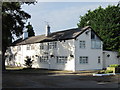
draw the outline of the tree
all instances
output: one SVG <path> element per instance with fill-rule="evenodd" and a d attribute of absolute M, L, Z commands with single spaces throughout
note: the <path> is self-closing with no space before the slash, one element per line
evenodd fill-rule
<path fill-rule="evenodd" d="M 28 37 L 35 36 L 35 35 L 32 25 L 31 26 L 30 21 L 27 26 L 26 26 L 28 34 Z"/>
<path fill-rule="evenodd" d="M 84 16 L 80 16 L 80 19 L 78 25 L 77 23 L 78 27 L 83 27 L 88 25 L 92 27 L 98 34 L 103 40 L 103 49 L 112 50 L 118 51 L 120 55 L 120 9 L 119 5 L 115 6 L 116 5 L 110 6 L 110 5 L 105 8 L 105 9 L 101 7 L 99 7 L 96 9 L 92 11 L 90 9 Z"/>
<path fill-rule="evenodd" d="M 28 22 L 26 21 L 32 17 L 27 13 L 21 9 L 21 5 L 25 4 L 29 4 L 28 5 L 32 3 L 33 4 L 35 3 L 33 2 L 25 2 L 27 3 L 23 2 L 3 2 L 2 5 L 2 61 L 3 59 L 2 64 L 2 69 L 5 70 L 5 60 L 4 55 L 7 48 L 12 42 L 13 37 L 14 39 L 13 35 L 16 35 L 17 37 L 21 36 L 21 35 L 23 32 L 24 26 L 25 28 L 25 23 Z"/>

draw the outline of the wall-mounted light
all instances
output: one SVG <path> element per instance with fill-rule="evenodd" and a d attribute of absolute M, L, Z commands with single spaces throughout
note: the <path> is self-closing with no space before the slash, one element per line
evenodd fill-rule
<path fill-rule="evenodd" d="M 120 56 L 119 54 L 117 57 L 118 59 Z"/>
<path fill-rule="evenodd" d="M 110 57 L 109 53 L 107 56 L 108 57 Z"/>
<path fill-rule="evenodd" d="M 70 57 L 74 58 L 74 55 L 70 54 Z"/>
<path fill-rule="evenodd" d="M 50 55 L 51 58 L 54 58 L 54 55 Z"/>
<path fill-rule="evenodd" d="M 40 56 L 36 55 L 34 56 L 38 57 Z"/>

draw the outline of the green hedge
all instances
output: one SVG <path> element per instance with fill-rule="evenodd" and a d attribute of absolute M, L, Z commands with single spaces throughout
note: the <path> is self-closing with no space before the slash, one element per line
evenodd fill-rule
<path fill-rule="evenodd" d="M 113 64 L 109 65 L 109 67 L 120 67 L 120 65 L 118 64 Z"/>

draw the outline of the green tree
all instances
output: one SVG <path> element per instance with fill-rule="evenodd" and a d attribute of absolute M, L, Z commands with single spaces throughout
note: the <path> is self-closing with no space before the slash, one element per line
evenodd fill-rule
<path fill-rule="evenodd" d="M 27 26 L 26 26 L 28 34 L 28 37 L 35 36 L 35 35 L 32 25 L 31 26 L 30 21 Z"/>
<path fill-rule="evenodd" d="M 28 5 L 32 3 L 33 4 L 36 2 L 3 2 L 2 5 L 2 61 L 3 59 L 2 64 L 2 69 L 5 70 L 5 62 L 4 55 L 7 48 L 12 42 L 13 37 L 14 39 L 13 35 L 16 35 L 18 38 L 21 34 L 22 36 L 23 30 L 24 26 L 25 28 L 25 22 L 26 24 L 27 20 L 31 18 L 31 16 L 29 14 L 22 10 L 21 5 L 25 4 L 29 4 Z"/>
<path fill-rule="evenodd" d="M 105 8 L 105 9 L 101 7 L 101 6 L 94 10 L 93 11 L 89 10 L 84 16 L 80 16 L 80 19 L 78 25 L 77 23 L 78 27 L 83 27 L 88 25 L 92 27 L 98 34 L 103 40 L 103 44 L 104 42 L 103 47 L 104 49 L 118 51 L 120 54 L 120 7 L 119 5 L 115 6 L 116 5 L 110 6 L 110 5 Z"/>

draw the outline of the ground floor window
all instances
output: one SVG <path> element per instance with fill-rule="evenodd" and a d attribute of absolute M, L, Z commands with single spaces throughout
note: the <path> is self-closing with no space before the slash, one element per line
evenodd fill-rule
<path fill-rule="evenodd" d="M 43 63 L 47 63 L 48 61 L 48 56 L 40 56 L 40 62 Z"/>
<path fill-rule="evenodd" d="M 88 62 L 88 56 L 80 56 L 79 59 L 79 63 L 82 64 L 87 64 Z"/>
<path fill-rule="evenodd" d="M 67 56 L 57 56 L 57 60 L 56 63 L 67 63 Z"/>
<path fill-rule="evenodd" d="M 100 56 L 98 56 L 98 63 L 101 63 Z"/>

